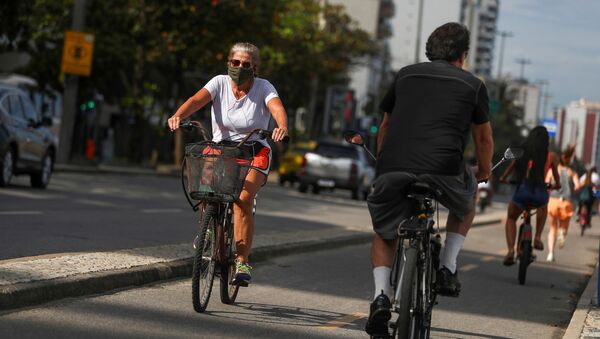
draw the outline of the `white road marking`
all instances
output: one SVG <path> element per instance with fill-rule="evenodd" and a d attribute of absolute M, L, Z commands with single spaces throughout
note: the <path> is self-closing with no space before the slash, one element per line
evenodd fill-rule
<path fill-rule="evenodd" d="M 478 265 L 474 264 L 469 264 L 464 266 L 459 269 L 462 272 L 467 272 L 476 268 L 478 268 Z"/>
<path fill-rule="evenodd" d="M 341 317 L 328 322 L 320 327 L 321 329 L 330 330 L 334 330 L 341 327 L 348 325 L 359 319 L 367 317 L 367 314 L 358 312 L 356 312 L 351 314 L 345 315 Z"/>
<path fill-rule="evenodd" d="M 44 213 L 40 211 L 0 211 L 0 215 L 40 215 Z"/>
<path fill-rule="evenodd" d="M 114 204 L 109 202 L 103 201 L 94 200 L 82 199 L 77 199 L 76 202 L 89 205 L 103 206 L 108 207 L 115 207 L 118 206 Z"/>
<path fill-rule="evenodd" d="M 144 213 L 179 213 L 183 211 L 182 209 L 176 208 L 167 208 L 163 209 L 142 209 L 141 212 Z"/>
<path fill-rule="evenodd" d="M 493 261 L 497 258 L 496 257 L 489 255 L 487 256 L 481 257 L 481 259 L 480 260 L 484 262 L 488 262 Z"/>
<path fill-rule="evenodd" d="M 36 193 L 30 193 L 25 191 L 21 191 L 6 189 L 1 189 L 0 191 L 0 195 L 12 196 L 15 197 L 32 199 L 43 200 L 51 199 L 62 198 L 62 196 Z"/>

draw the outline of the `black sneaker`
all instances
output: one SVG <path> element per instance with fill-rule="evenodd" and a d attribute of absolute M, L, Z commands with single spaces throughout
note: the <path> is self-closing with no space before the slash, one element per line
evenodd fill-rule
<path fill-rule="evenodd" d="M 454 297 L 458 297 L 460 293 L 461 289 L 461 284 L 457 277 L 457 272 L 451 273 L 449 269 L 444 266 L 438 270 L 437 274 L 436 289 L 438 294 L 444 296 Z"/>
<path fill-rule="evenodd" d="M 365 329 L 368 334 L 374 337 L 385 338 L 389 338 L 388 323 L 391 317 L 391 303 L 388 297 L 383 292 L 371 303 L 370 308 L 370 312 Z"/>

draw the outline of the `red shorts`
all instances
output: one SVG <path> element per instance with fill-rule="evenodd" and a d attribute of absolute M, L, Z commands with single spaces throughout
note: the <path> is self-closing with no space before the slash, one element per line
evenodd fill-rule
<path fill-rule="evenodd" d="M 271 162 L 271 157 L 272 157 L 270 148 L 264 146 L 259 152 L 255 154 L 251 164 L 251 168 L 256 170 L 262 173 L 267 176 L 268 176 L 270 168 Z"/>

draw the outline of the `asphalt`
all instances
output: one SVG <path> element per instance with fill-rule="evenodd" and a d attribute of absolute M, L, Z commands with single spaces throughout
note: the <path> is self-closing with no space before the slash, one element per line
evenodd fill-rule
<path fill-rule="evenodd" d="M 115 251 L 58 254 L 14 259 L 0 261 L 0 311 L 8 311 L 24 307 L 37 305 L 59 299 L 101 293 L 124 288 L 128 288 L 165 280 L 191 276 L 193 250 L 190 244 L 185 243 Z M 253 250 L 251 260 L 257 262 L 278 256 L 366 243 L 372 239 L 371 225 L 364 225 L 364 229 L 332 232 L 317 232 L 313 230 L 291 234 L 285 237 L 274 237 L 262 238 L 258 234 Z M 583 338 L 600 337 L 600 308 L 598 304 L 598 267 L 591 276 L 586 288 L 580 297 L 564 338 Z M 55 170 L 69 172 L 114 173 L 137 175 L 178 175 L 178 170 L 170 165 L 156 169 L 143 169 L 109 166 L 87 166 L 59 165 Z M 497 209 L 476 215 L 473 227 L 502 222 L 505 215 L 505 209 Z M 276 175 L 271 175 L 268 181 L 272 183 L 277 181 Z M 440 211 L 440 219 L 445 220 L 446 214 Z"/>

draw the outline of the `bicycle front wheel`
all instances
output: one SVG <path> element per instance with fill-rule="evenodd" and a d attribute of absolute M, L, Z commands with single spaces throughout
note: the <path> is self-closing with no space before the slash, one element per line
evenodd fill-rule
<path fill-rule="evenodd" d="M 396 338 L 414 338 L 416 333 L 418 333 L 417 314 L 416 306 L 417 302 L 417 293 L 418 289 L 417 282 L 418 278 L 417 271 L 417 249 L 413 247 L 409 247 L 404 252 L 404 259 L 402 263 L 402 267 L 399 278 L 398 288 L 400 289 L 396 296 L 399 300 L 399 315 L 396 324 Z"/>
<path fill-rule="evenodd" d="M 218 214 L 216 205 L 210 204 L 206 209 L 202 220 L 198 237 L 199 240 L 196 249 L 194 259 L 192 275 L 192 297 L 194 310 L 200 313 L 205 311 L 209 301 L 215 273 L 216 251 L 216 246 L 215 233 Z"/>
<path fill-rule="evenodd" d="M 229 304 L 233 304 L 237 296 L 239 289 L 239 285 L 235 285 L 231 284 L 234 277 L 236 268 L 235 261 L 236 254 L 235 251 L 235 243 L 233 234 L 232 215 L 229 213 L 226 224 L 229 225 L 225 228 L 229 231 L 225 233 L 226 237 L 225 241 L 226 257 L 226 262 L 221 264 L 220 271 L 220 294 L 222 303 Z"/>

